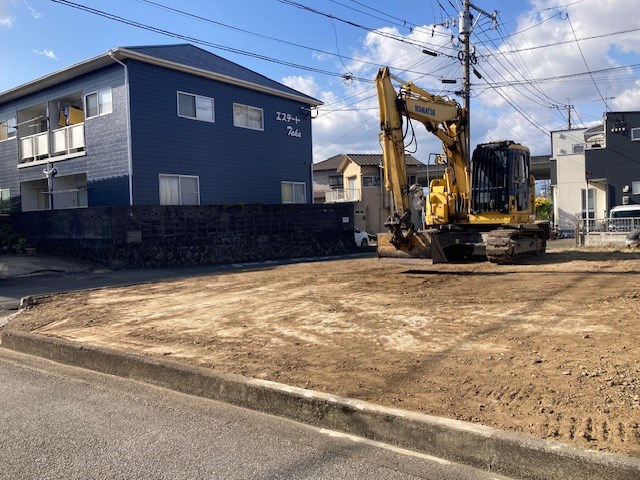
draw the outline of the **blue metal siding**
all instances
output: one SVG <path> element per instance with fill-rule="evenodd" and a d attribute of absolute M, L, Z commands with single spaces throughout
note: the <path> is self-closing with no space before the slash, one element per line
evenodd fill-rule
<path fill-rule="evenodd" d="M 304 104 L 236 86 L 138 62 L 128 61 L 130 83 L 134 204 L 159 204 L 159 174 L 197 175 L 200 179 L 201 204 L 256 203 L 281 203 L 281 181 L 305 182 L 307 186 L 307 201 L 311 203 L 311 118 Z M 177 91 L 214 98 L 215 106 L 215 123 L 177 117 Z M 233 102 L 264 109 L 264 131 L 257 131 L 233 126 Z M 300 123 L 289 123 L 277 120 L 277 111 L 299 117 Z M 288 136 L 287 125 L 299 131 L 302 137 Z"/>
<path fill-rule="evenodd" d="M 11 198 L 13 202 L 17 201 L 19 196 L 19 186 L 18 171 L 16 167 L 18 156 L 18 143 L 16 138 L 15 138 L 0 142 L 0 189 L 10 189 Z"/>
<path fill-rule="evenodd" d="M 628 196 L 631 204 L 640 204 L 640 195 L 633 195 L 631 182 L 640 181 L 640 141 L 631 141 L 631 129 L 640 127 L 640 112 L 607 112 L 605 128 L 606 142 L 606 149 L 589 149 L 585 151 L 586 167 L 592 179 L 606 178 L 609 189 L 609 205 L 605 206 L 609 209 L 616 205 L 622 204 L 624 196 Z M 626 127 L 625 131 L 612 132 L 613 127 Z M 597 212 L 595 217 L 602 216 L 603 212 Z M 625 186 L 629 187 L 628 192 L 623 191 Z"/>
<path fill-rule="evenodd" d="M 86 156 L 54 162 L 59 176 L 87 173 L 89 206 L 118 205 L 129 205 L 127 138 L 126 120 L 127 116 L 127 106 L 123 67 L 119 65 L 114 65 L 71 80 L 0 106 L 0 117 L 5 111 L 11 112 L 42 103 L 79 91 L 84 95 L 108 87 L 112 88 L 113 113 L 85 120 Z M 19 192 L 19 182 L 45 178 L 43 171 L 44 165 L 40 164 L 18 168 L 18 158 L 17 141 L 0 142 L 0 188 L 5 181 L 11 184 L 12 194 Z"/>

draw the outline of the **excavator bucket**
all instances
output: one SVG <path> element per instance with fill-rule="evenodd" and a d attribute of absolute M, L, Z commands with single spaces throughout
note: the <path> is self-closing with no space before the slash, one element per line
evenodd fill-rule
<path fill-rule="evenodd" d="M 404 231 L 400 241 L 398 241 L 398 235 L 395 236 L 391 233 L 379 233 L 377 239 L 377 253 L 379 258 L 414 259 L 432 259 L 433 264 L 440 263 L 446 263 L 447 259 L 435 231 L 425 230 L 418 231 L 409 233 Z"/>

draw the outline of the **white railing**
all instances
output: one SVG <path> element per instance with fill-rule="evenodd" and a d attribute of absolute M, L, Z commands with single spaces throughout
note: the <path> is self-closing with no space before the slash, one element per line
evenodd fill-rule
<path fill-rule="evenodd" d="M 39 157 L 49 155 L 49 150 L 48 133 L 46 132 L 41 133 L 22 138 L 20 140 L 21 161 L 27 161 L 30 159 L 35 159 Z"/>
<path fill-rule="evenodd" d="M 85 149 L 85 134 L 84 123 L 72 125 L 51 131 L 52 147 L 52 151 L 51 155 L 60 155 L 69 154 L 75 151 L 80 151 Z M 49 132 L 44 132 L 19 139 L 20 141 L 20 162 L 22 163 L 50 156 L 49 145 Z"/>
<path fill-rule="evenodd" d="M 357 202 L 361 200 L 361 193 L 360 189 L 333 189 L 333 190 L 325 192 L 325 203 Z"/>
<path fill-rule="evenodd" d="M 582 220 L 581 227 L 582 232 L 596 233 L 601 234 L 616 234 L 629 232 L 640 227 L 640 217 L 630 217 L 626 218 L 610 218 L 588 219 L 588 226 L 586 220 Z"/>
<path fill-rule="evenodd" d="M 52 131 L 53 139 L 53 153 L 56 154 L 64 153 L 68 154 L 73 150 L 85 149 L 84 123 L 77 124 L 68 126 Z"/>

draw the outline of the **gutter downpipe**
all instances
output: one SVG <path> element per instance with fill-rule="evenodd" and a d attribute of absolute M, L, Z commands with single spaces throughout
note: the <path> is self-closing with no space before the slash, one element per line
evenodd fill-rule
<path fill-rule="evenodd" d="M 114 50 L 109 50 L 108 54 L 113 60 L 123 66 L 124 69 L 125 79 L 126 101 L 127 105 L 127 153 L 128 157 L 129 179 L 128 181 L 129 185 L 129 202 L 130 206 L 133 206 L 133 183 L 132 160 L 131 128 L 131 118 L 130 107 L 131 109 L 130 99 L 129 78 L 127 65 L 115 57 L 115 53 Z"/>

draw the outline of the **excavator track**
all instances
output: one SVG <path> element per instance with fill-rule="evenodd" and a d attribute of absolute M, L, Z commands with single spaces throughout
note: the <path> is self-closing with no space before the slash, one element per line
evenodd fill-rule
<path fill-rule="evenodd" d="M 546 249 L 546 244 L 545 240 L 533 232 L 526 230 L 520 230 L 513 228 L 496 229 L 488 233 L 486 240 L 486 255 L 488 260 L 493 263 L 502 264 L 513 264 L 524 260 L 524 259 L 544 253 Z"/>

